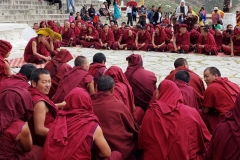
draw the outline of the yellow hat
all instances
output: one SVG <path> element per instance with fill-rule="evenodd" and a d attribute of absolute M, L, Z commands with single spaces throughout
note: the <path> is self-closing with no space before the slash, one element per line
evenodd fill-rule
<path fill-rule="evenodd" d="M 36 31 L 37 35 L 41 35 L 48 36 L 53 32 L 50 28 L 41 28 Z"/>
<path fill-rule="evenodd" d="M 61 41 L 62 41 L 62 37 L 59 33 L 53 32 L 54 33 L 50 36 L 54 39 L 57 39 Z"/>

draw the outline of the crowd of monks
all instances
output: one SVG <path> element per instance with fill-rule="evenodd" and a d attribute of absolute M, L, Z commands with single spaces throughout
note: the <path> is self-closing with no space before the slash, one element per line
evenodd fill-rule
<path fill-rule="evenodd" d="M 187 53 L 191 51 L 213 55 L 217 55 L 219 51 L 232 55 L 239 55 L 240 28 L 228 25 L 227 30 L 222 33 L 218 30 L 213 31 L 206 26 L 200 27 L 196 24 L 189 33 L 185 24 L 175 24 L 173 33 L 170 26 L 156 25 L 155 28 L 149 23 L 145 27 L 139 26 L 132 28 L 126 25 L 120 27 L 116 24 L 95 25 L 78 22 L 74 25 L 66 21 L 63 28 L 59 30 L 52 21 L 48 21 L 49 29 L 43 24 L 41 29 L 37 30 L 37 37 L 32 38 L 27 45 L 24 52 L 24 60 L 29 63 L 23 65 L 18 73 L 12 74 L 8 63 L 5 58 L 9 56 L 12 46 L 9 42 L 0 39 L 0 159 L 51 160 L 99 160 L 161 160 L 165 159 L 174 160 L 240 160 L 240 87 L 226 78 L 221 76 L 221 72 L 215 67 L 208 67 L 202 72 L 207 88 L 200 76 L 189 69 L 188 62 L 183 58 L 176 59 L 173 63 L 175 69 L 157 86 L 157 79 L 154 72 L 144 69 L 144 61 L 140 54 L 132 54 L 125 58 L 129 65 L 124 73 L 119 66 L 106 67 L 107 56 L 99 52 L 94 55 L 91 64 L 84 55 L 75 58 L 73 67 L 67 63 L 74 58 L 69 51 L 59 47 L 80 45 L 84 47 L 94 47 L 98 49 L 149 50 L 160 52 L 167 51 L 182 53 Z M 32 63 L 40 64 L 47 62 L 44 68 L 36 68 Z"/>

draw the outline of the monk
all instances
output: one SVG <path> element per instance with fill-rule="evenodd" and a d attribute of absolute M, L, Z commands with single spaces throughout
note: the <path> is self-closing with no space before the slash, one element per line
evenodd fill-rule
<path fill-rule="evenodd" d="M 115 41 L 114 36 L 114 35 L 111 29 L 110 30 L 108 24 L 105 24 L 103 30 L 99 36 L 99 43 L 96 43 L 95 46 L 96 49 L 102 49 L 102 48 L 106 49 L 110 49 Z"/>
<path fill-rule="evenodd" d="M 207 154 L 207 160 L 213 160 L 230 159 L 235 160 L 239 159 L 240 155 L 239 151 L 240 149 L 239 132 L 239 128 L 240 124 L 239 123 L 240 116 L 239 110 L 240 112 L 240 94 L 238 94 L 237 99 L 233 108 L 225 114 L 225 116 L 224 120 L 219 123 L 214 132 L 212 136 Z"/>
<path fill-rule="evenodd" d="M 0 120 L 1 120 L 0 131 L 1 129 L 0 138 L 1 145 L 0 150 L 0 159 L 24 159 L 22 156 L 27 152 L 31 150 L 32 146 L 32 139 L 28 124 L 26 122 L 32 117 L 33 111 L 33 103 L 30 94 L 27 89 L 14 86 L 15 87 L 10 87 L 1 91 L 0 94 L 1 107 L 0 108 L 1 115 Z M 10 96 L 12 100 L 8 100 Z"/>
<path fill-rule="evenodd" d="M 101 128 L 97 117 L 94 115 L 92 105 L 91 99 L 88 93 L 82 88 L 75 87 L 65 98 L 66 104 L 63 109 L 59 113 L 58 117 L 53 124 L 48 134 L 43 150 L 42 156 L 42 160 L 46 160 L 73 159 L 80 159 L 91 160 L 91 151 L 94 142 L 100 152 L 100 157 L 109 157 L 111 154 L 111 150 L 106 140 L 103 135 L 103 132 Z M 67 134 L 61 134 L 65 132 Z"/>
<path fill-rule="evenodd" d="M 135 127 L 135 123 L 133 118 L 129 110 L 126 106 L 122 101 L 117 99 L 113 94 L 114 90 L 114 81 L 111 77 L 107 76 L 103 76 L 99 78 L 98 83 L 97 90 L 98 88 L 98 93 L 94 95 L 92 99 L 93 107 L 95 115 L 98 117 L 104 135 L 112 151 L 119 151 L 122 155 L 124 160 L 135 160 L 136 149 L 137 141 L 138 128 Z M 105 114 L 108 113 L 108 116 Z"/>
<path fill-rule="evenodd" d="M 66 21 L 64 22 L 64 26 L 60 32 L 61 36 L 62 34 L 62 39 L 61 46 L 64 47 L 71 47 L 76 45 L 75 33 L 74 32 L 72 28 L 70 28 L 70 22 Z"/>
<path fill-rule="evenodd" d="M 198 24 L 194 24 L 194 28 L 190 31 L 190 51 L 194 50 L 196 44 L 198 40 L 199 36 L 201 36 L 199 32 L 198 31 L 199 27 Z"/>
<path fill-rule="evenodd" d="M 230 45 L 231 43 L 231 56 L 238 55 L 239 57 L 240 53 L 240 45 L 239 47 L 240 43 L 240 29 L 235 29 L 234 32 L 234 36 L 232 36 L 231 41 Z"/>
<path fill-rule="evenodd" d="M 115 50 L 119 49 L 122 50 L 131 50 L 135 40 L 135 32 L 129 29 L 130 30 L 124 30 L 122 35 L 120 37 L 118 41 L 114 43 L 112 47 L 114 51 Z"/>
<path fill-rule="evenodd" d="M 218 124 L 224 117 L 227 111 L 228 111 L 233 107 L 236 100 L 237 96 L 240 91 L 240 87 L 236 84 L 230 81 L 225 77 L 221 77 L 221 73 L 220 72 L 217 68 L 213 67 L 209 67 L 204 70 L 204 79 L 208 87 L 207 88 L 204 94 L 204 98 L 203 102 L 202 113 L 201 115 L 207 126 L 211 134 L 214 130 Z"/>
<path fill-rule="evenodd" d="M 54 32 L 59 33 L 60 33 L 59 29 L 57 28 L 53 22 L 54 21 L 49 20 L 47 21 L 48 27 L 48 28 L 52 29 Z"/>
<path fill-rule="evenodd" d="M 166 44 L 170 43 L 170 39 L 171 40 L 173 36 L 172 25 L 171 24 L 167 25 L 167 26 L 164 30 L 167 36 Z"/>
<path fill-rule="evenodd" d="M 205 89 L 203 82 L 199 75 L 198 75 L 194 72 L 189 69 L 188 63 L 186 59 L 182 58 L 179 58 L 175 60 L 174 64 L 175 70 L 172 70 L 170 73 L 165 79 L 172 80 L 173 82 L 175 74 L 180 70 L 184 70 L 188 72 L 190 75 L 190 79 L 189 84 L 194 90 L 197 97 L 198 106 L 201 107 L 202 105 L 203 97 Z"/>
<path fill-rule="evenodd" d="M 222 50 L 223 41 L 223 37 L 220 29 L 215 29 L 214 39 L 216 43 L 218 52 L 221 52 Z"/>
<path fill-rule="evenodd" d="M 16 74 L 14 74 L 10 76 L 3 78 L 1 82 L 0 80 L 0 92 L 5 89 L 11 87 L 16 86 L 22 88 L 28 89 L 30 86 L 28 82 L 29 82 L 31 74 L 36 68 L 33 64 L 24 64 L 21 68 L 19 72 Z"/>
<path fill-rule="evenodd" d="M 227 29 L 224 33 L 223 31 L 223 40 L 222 51 L 226 54 L 230 55 L 231 53 L 231 39 L 233 31 L 228 29 L 228 31 Z"/>
<path fill-rule="evenodd" d="M 4 77 L 6 77 L 12 75 L 12 74 L 9 63 L 8 62 L 5 58 L 8 58 L 10 54 L 11 49 L 12 51 L 12 46 L 9 42 L 2 40 L 0 40 L 0 83 L 1 81 Z"/>
<path fill-rule="evenodd" d="M 74 64 L 75 66 L 70 70 L 63 75 L 60 81 L 57 89 L 56 92 L 52 98 L 53 102 L 57 103 L 61 103 L 63 102 L 65 97 L 73 88 L 78 87 L 83 88 L 88 91 L 90 95 L 93 95 L 95 93 L 94 89 L 94 85 L 93 76 L 90 75 L 88 71 L 89 69 L 89 63 L 86 57 L 82 56 L 79 56 L 75 58 Z"/>
<path fill-rule="evenodd" d="M 88 31 L 86 35 L 85 34 L 85 39 L 80 40 L 80 43 L 83 47 L 90 48 L 90 47 L 93 48 L 95 47 L 95 43 L 99 41 L 99 35 L 95 28 L 92 24 L 89 24 L 88 27 Z"/>
<path fill-rule="evenodd" d="M 136 33 L 135 43 L 133 43 L 133 48 L 134 50 L 138 50 L 147 51 L 149 46 L 149 44 L 151 41 L 151 34 L 150 36 L 149 32 L 147 32 L 145 27 L 141 27 L 140 29 L 141 30 Z"/>
<path fill-rule="evenodd" d="M 141 55 L 137 54 L 131 54 L 131 55 L 126 58 L 126 59 L 128 62 L 128 66 L 126 70 L 125 75 L 132 89 L 134 96 L 134 101 L 135 105 L 140 107 L 145 111 L 146 111 L 150 101 L 156 88 L 156 85 L 157 79 L 154 73 L 150 71 L 144 69 L 143 65 L 143 61 Z"/>
<path fill-rule="evenodd" d="M 201 36 L 199 37 L 195 47 L 197 53 L 211 55 L 218 55 L 218 52 L 217 45 L 214 39 L 213 35 L 208 32 L 208 28 L 207 27 L 203 27 L 203 29 L 201 31 Z"/>
<path fill-rule="evenodd" d="M 48 28 L 38 29 L 37 34 L 39 36 L 30 39 L 30 40 L 25 48 L 24 53 L 24 58 L 25 62 L 30 63 L 32 63 L 41 64 L 51 60 L 51 54 L 48 50 L 49 47 L 50 49 L 50 45 L 46 39 L 46 37 L 50 35 L 52 32 L 52 30 Z"/>
<path fill-rule="evenodd" d="M 102 53 L 96 53 L 93 57 L 93 61 L 90 65 L 89 69 L 89 73 L 94 77 L 94 87 L 95 89 L 99 78 L 103 75 L 106 69 L 106 64 L 105 66 L 106 60 L 106 58 L 104 54 Z"/>
<path fill-rule="evenodd" d="M 70 24 L 70 28 L 74 31 L 75 37 L 79 37 L 80 35 L 80 30 L 75 24 L 75 22 L 71 22 Z"/>
<path fill-rule="evenodd" d="M 167 43 L 166 45 L 167 36 L 164 30 L 160 25 L 156 25 L 155 30 L 152 35 L 152 40 L 150 46 L 149 44 L 149 48 L 150 50 L 159 51 L 163 52 L 167 50 Z"/>
<path fill-rule="evenodd" d="M 31 94 L 34 105 L 34 113 L 30 120 L 28 122 L 32 137 L 33 143 L 33 144 L 38 146 L 43 147 L 46 138 L 48 133 L 49 129 L 57 116 L 58 110 L 54 103 L 46 96 L 49 92 L 51 85 L 51 80 L 50 73 L 46 70 L 42 68 L 41 68 L 34 70 L 31 75 L 31 87 L 28 89 Z"/>
<path fill-rule="evenodd" d="M 81 26 L 81 31 L 79 37 L 80 40 L 86 39 L 85 38 L 88 32 L 88 27 L 86 26 L 89 26 L 85 23 L 82 23 Z"/>
<path fill-rule="evenodd" d="M 66 63 L 73 59 L 72 55 L 71 54 L 68 50 L 64 49 L 61 49 L 59 53 L 49 62 L 48 62 L 44 68 L 49 71 L 51 76 L 51 81 L 52 83 L 48 96 L 50 100 L 54 94 L 55 94 L 58 87 L 58 85 L 60 81 L 64 74 L 72 69 L 72 67 L 68 64 Z"/>
<path fill-rule="evenodd" d="M 155 96 L 156 100 L 150 105 L 143 120 L 139 134 L 138 141 L 139 148 L 143 150 L 143 160 L 160 160 L 167 159 L 171 160 L 200 159 L 204 159 L 204 155 L 206 152 L 206 147 L 205 147 L 210 140 L 211 137 L 197 110 L 188 106 L 184 105 L 182 96 L 181 92 L 174 82 L 167 80 L 163 80 L 156 91 Z"/>
<path fill-rule="evenodd" d="M 185 24 L 181 24 L 180 27 L 179 32 L 176 33 L 174 37 L 173 35 L 172 43 L 169 43 L 168 45 L 169 51 L 177 53 L 187 53 L 189 51 L 190 45 L 190 34 L 187 30 L 187 25 Z"/>
<path fill-rule="evenodd" d="M 155 30 L 154 31 L 154 27 L 153 24 L 149 23 L 150 24 L 146 24 L 145 26 L 147 33 L 148 31 L 151 36 Z"/>
<path fill-rule="evenodd" d="M 197 110 L 199 109 L 198 106 L 196 95 L 194 90 L 189 84 L 190 78 L 190 74 L 185 70 L 178 70 L 180 71 L 176 72 L 175 76 L 175 80 L 174 81 L 176 85 L 177 85 L 181 92 L 183 97 L 183 103 L 186 105 L 196 109 Z"/>
<path fill-rule="evenodd" d="M 112 33 L 113 31 L 115 41 L 118 41 L 121 36 L 123 33 L 121 29 L 119 27 L 118 29 L 118 24 L 116 23 L 115 22 L 112 29 Z"/>

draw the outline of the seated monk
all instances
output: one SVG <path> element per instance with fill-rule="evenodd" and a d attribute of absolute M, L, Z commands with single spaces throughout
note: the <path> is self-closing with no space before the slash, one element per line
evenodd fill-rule
<path fill-rule="evenodd" d="M 63 47 L 71 47 L 76 45 L 76 41 L 75 37 L 76 37 L 74 32 L 72 28 L 70 28 L 70 22 L 66 21 L 64 22 L 64 26 L 60 32 L 61 36 L 62 36 L 62 40 L 61 45 Z"/>
<path fill-rule="evenodd" d="M 27 89 L 14 86 L 15 87 L 10 87 L 5 89 L 0 92 L 0 103 L 1 101 L 0 109 L 1 115 L 0 119 L 1 123 L 0 131 L 1 129 L 0 138 L 1 145 L 0 150 L 0 159 L 7 159 L 11 160 L 20 159 L 24 159 L 23 157 L 26 153 L 30 151 L 32 147 L 32 139 L 28 124 L 26 122 L 32 117 L 33 111 L 33 105 L 32 101 L 31 96 Z M 11 99 L 13 100 L 9 100 L 9 96 Z"/>
<path fill-rule="evenodd" d="M 54 31 L 54 32 L 59 33 L 60 33 L 59 28 L 58 30 L 57 26 L 55 26 L 54 22 L 52 20 L 48 20 L 47 23 L 47 27 Z"/>
<path fill-rule="evenodd" d="M 104 135 L 112 151 L 119 151 L 122 155 L 124 160 L 134 160 L 135 158 L 137 144 L 137 140 L 138 128 L 135 128 L 135 123 L 133 118 L 131 114 L 126 106 L 122 101 L 117 99 L 113 94 L 114 90 L 114 81 L 111 77 L 107 76 L 103 76 L 99 78 L 97 87 L 98 93 L 94 95 L 92 100 L 94 113 L 98 118 Z M 105 115 L 108 113 L 108 116 Z"/>
<path fill-rule="evenodd" d="M 233 108 L 225 114 L 225 119 L 219 123 L 214 132 L 211 139 L 209 147 L 207 153 L 207 160 L 217 160 L 228 159 L 235 160 L 239 159 L 240 155 L 240 151 L 239 153 L 240 148 L 239 143 L 240 145 L 239 136 L 239 126 L 240 114 L 240 95 L 239 93 L 237 99 Z"/>
<path fill-rule="evenodd" d="M 37 34 L 39 36 L 30 39 L 30 40 L 25 48 L 24 53 L 24 58 L 25 62 L 30 63 L 32 63 L 41 64 L 51 60 L 51 53 L 47 50 L 50 49 L 50 45 L 46 39 L 46 37 L 50 35 L 52 32 L 53 31 L 48 28 L 38 29 Z"/>
<path fill-rule="evenodd" d="M 86 34 L 84 39 L 80 40 L 80 43 L 83 47 L 90 48 L 90 47 L 93 48 L 95 47 L 95 42 L 96 44 L 99 40 L 99 35 L 95 28 L 91 23 L 90 25 L 89 23 L 88 27 L 87 31 L 88 30 L 87 34 Z"/>
<path fill-rule="evenodd" d="M 153 24 L 149 23 L 150 24 L 146 24 L 145 26 L 147 33 L 148 31 L 151 36 L 155 30 L 154 31 L 154 27 Z"/>
<path fill-rule="evenodd" d="M 184 105 L 182 96 L 181 92 L 174 82 L 167 80 L 163 80 L 156 91 L 155 96 L 156 100 L 150 105 L 147 111 L 145 116 L 139 133 L 138 142 L 139 149 L 143 149 L 143 160 L 161 160 L 165 159 L 174 160 L 199 159 L 203 159 L 206 152 L 206 148 L 205 146 L 209 143 L 211 136 L 208 131 L 198 112 L 194 108 Z"/>
<path fill-rule="evenodd" d="M 172 80 L 173 82 L 175 74 L 180 70 L 184 70 L 188 72 L 190 75 L 190 80 L 189 84 L 194 90 L 197 97 L 198 106 L 201 107 L 202 105 L 203 97 L 205 89 L 204 84 L 202 80 L 199 75 L 196 74 L 196 73 L 189 69 L 188 63 L 186 59 L 182 58 L 179 58 L 175 60 L 174 64 L 175 70 L 172 70 L 170 73 L 165 79 Z"/>
<path fill-rule="evenodd" d="M 240 87 L 236 84 L 230 81 L 225 77 L 221 77 L 221 73 L 220 72 L 217 68 L 213 67 L 209 67 L 204 70 L 204 79 L 208 87 L 207 88 L 204 94 L 204 97 L 202 111 L 201 115 L 209 130 L 211 135 L 218 124 L 223 118 L 224 120 L 224 115 L 233 107 L 236 100 L 237 96 L 240 91 Z"/>
<path fill-rule="evenodd" d="M 104 54 L 102 53 L 96 53 L 93 57 L 93 61 L 90 65 L 89 69 L 89 73 L 94 77 L 94 88 L 96 89 L 97 82 L 99 78 L 103 75 L 106 69 L 106 64 L 105 66 L 106 60 L 106 58 Z"/>
<path fill-rule="evenodd" d="M 94 85 L 93 76 L 89 74 L 88 69 L 89 71 L 89 63 L 86 57 L 82 56 L 79 56 L 75 58 L 74 64 L 75 66 L 70 70 L 67 72 L 62 76 L 55 94 L 52 98 L 53 102 L 57 103 L 61 103 L 63 102 L 65 97 L 73 88 L 78 87 L 86 89 L 89 93 L 91 95 L 93 95 L 95 93 L 94 89 Z"/>
<path fill-rule="evenodd" d="M 203 27 L 201 31 L 201 36 L 199 37 L 195 47 L 196 51 L 196 53 L 211 55 L 218 55 L 218 51 L 216 43 L 214 39 L 213 34 L 212 34 L 208 32 L 208 28 L 207 27 Z"/>
<path fill-rule="evenodd" d="M 102 130 L 99 124 L 98 118 L 94 115 L 92 105 L 91 99 L 88 93 L 82 88 L 75 87 L 65 98 L 66 105 L 62 108 L 64 109 L 59 112 L 59 115 L 56 119 L 49 131 L 44 147 L 43 146 L 42 160 L 53 160 L 66 159 L 91 160 L 92 155 L 91 152 L 94 143 L 100 151 L 99 157 L 109 157 L 111 154 L 111 150 L 105 138 L 104 138 Z M 65 132 L 67 134 L 61 134 Z"/>
<path fill-rule="evenodd" d="M 19 72 L 16 74 L 14 74 L 10 76 L 3 78 L 1 82 L 0 80 L 0 92 L 5 89 L 11 87 L 16 86 L 22 88 L 28 89 L 30 86 L 28 82 L 29 82 L 31 74 L 36 68 L 33 64 L 24 64 L 21 68 Z"/>
<path fill-rule="evenodd" d="M 199 25 L 198 24 L 194 24 L 194 28 L 190 31 L 190 51 L 194 50 L 196 44 L 200 35 L 201 35 L 198 30 L 199 29 Z"/>
<path fill-rule="evenodd" d="M 187 25 L 185 24 L 181 24 L 180 27 L 179 32 L 178 32 L 173 36 L 172 43 L 169 43 L 168 45 L 169 51 L 177 53 L 187 53 L 189 51 L 190 45 L 190 34 L 187 30 Z"/>
<path fill-rule="evenodd" d="M 48 62 L 44 68 L 50 72 L 51 80 L 52 83 L 48 96 L 50 100 L 54 94 L 55 94 L 58 87 L 58 85 L 60 81 L 64 74 L 72 69 L 72 67 L 68 64 L 66 63 L 73 59 L 72 55 L 71 54 L 68 50 L 64 49 L 61 49 L 59 53 L 49 62 Z"/>
<path fill-rule="evenodd" d="M 31 94 L 34 105 L 34 113 L 30 120 L 28 122 L 32 137 L 33 143 L 33 144 L 38 146 L 43 147 L 46 138 L 48 133 L 49 129 L 57 116 L 58 110 L 54 103 L 46 96 L 49 92 L 51 85 L 51 80 L 50 73 L 46 70 L 42 68 L 41 68 L 34 70 L 31 75 L 31 87 L 28 89 Z"/>
<path fill-rule="evenodd" d="M 75 24 L 75 22 L 71 22 L 70 24 L 70 28 L 74 31 L 75 37 L 79 37 L 80 35 L 80 30 Z"/>
<path fill-rule="evenodd" d="M 48 43 L 50 44 L 50 48 L 47 48 L 49 52 L 51 52 L 52 57 L 56 56 L 60 50 L 62 38 L 61 35 L 55 32 L 48 38 L 47 39 Z"/>
<path fill-rule="evenodd" d="M 99 38 L 99 43 L 96 43 L 95 46 L 96 49 L 100 49 L 104 48 L 105 49 L 109 49 L 111 48 L 113 43 L 115 42 L 114 37 L 114 35 L 111 29 L 110 30 L 108 24 L 105 24 L 102 32 L 100 33 Z"/>
<path fill-rule="evenodd" d="M 149 48 L 150 50 L 159 51 L 163 52 L 167 50 L 167 43 L 166 45 L 167 36 L 164 30 L 160 25 L 156 25 L 155 30 L 152 35 L 152 41 L 150 45 L 149 44 Z"/>
<path fill-rule="evenodd" d="M 218 52 L 221 52 L 222 50 L 223 41 L 223 37 L 220 29 L 215 29 L 214 39 L 216 43 Z"/>
<path fill-rule="evenodd" d="M 177 85 L 181 92 L 183 97 L 183 103 L 186 105 L 196 109 L 197 110 L 199 109 L 198 106 L 196 95 L 194 90 L 189 84 L 190 78 L 190 74 L 185 70 L 178 70 L 180 71 L 176 72 L 175 76 L 175 80 L 174 81 L 176 85 Z"/>
<path fill-rule="evenodd" d="M 1 81 L 4 77 L 6 77 L 12 75 L 12 70 L 11 72 L 10 66 L 8 62 L 5 58 L 8 58 L 10 54 L 11 49 L 12 51 L 12 46 L 9 42 L 2 40 L 0 40 L 0 83 Z"/>
<path fill-rule="evenodd" d="M 115 41 L 119 41 L 119 39 L 123 33 L 123 32 L 119 27 L 118 29 L 118 24 L 116 23 L 114 23 L 112 29 L 112 30 L 114 37 Z"/>
<path fill-rule="evenodd" d="M 170 39 L 171 40 L 173 36 L 172 25 L 170 24 L 166 26 L 164 30 L 167 36 L 166 44 L 170 43 Z"/>
<path fill-rule="evenodd" d="M 223 31 L 223 41 L 222 50 L 225 54 L 230 55 L 231 53 L 231 39 L 233 31 L 228 29 L 228 31 L 227 29 L 224 33 Z"/>
<path fill-rule="evenodd" d="M 240 53 L 240 29 L 235 29 L 234 32 L 234 34 L 231 38 L 231 44 L 230 42 L 231 46 L 231 56 L 238 55 L 239 57 Z"/>
<path fill-rule="evenodd" d="M 140 107 L 145 111 L 146 111 L 150 101 L 156 88 L 156 85 L 157 79 L 154 73 L 150 71 L 144 69 L 143 65 L 143 61 L 141 55 L 137 54 L 131 54 L 131 55 L 126 58 L 126 59 L 128 62 L 128 66 L 126 70 L 125 75 L 128 80 L 129 83 L 132 88 L 132 89 L 134 96 L 134 101 L 135 105 Z"/>
<path fill-rule="evenodd" d="M 151 34 L 150 36 L 149 32 L 147 32 L 145 27 L 140 27 L 140 32 L 139 30 L 136 34 L 135 43 L 133 43 L 133 46 L 132 46 L 134 50 L 140 50 L 147 51 L 149 46 L 149 44 L 151 41 Z"/>
<path fill-rule="evenodd" d="M 124 30 L 123 33 L 117 42 L 114 43 L 112 47 L 114 50 L 121 49 L 127 50 L 131 50 L 134 42 L 135 40 L 135 32 L 129 29 L 130 30 Z"/>

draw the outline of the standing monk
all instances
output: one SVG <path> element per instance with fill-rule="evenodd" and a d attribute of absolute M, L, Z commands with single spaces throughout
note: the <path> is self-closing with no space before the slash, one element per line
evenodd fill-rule
<path fill-rule="evenodd" d="M 119 49 L 130 50 L 131 50 L 135 40 L 135 32 L 129 29 L 128 30 L 124 30 L 123 33 L 117 42 L 114 43 L 112 48 L 115 50 Z"/>
<path fill-rule="evenodd" d="M 196 52 L 201 54 L 214 55 L 218 55 L 218 52 L 216 43 L 212 34 L 208 32 L 208 28 L 207 27 L 203 27 L 201 31 L 201 35 L 198 39 L 197 43 L 196 44 Z"/>
<path fill-rule="evenodd" d="M 204 79 L 208 87 L 207 88 L 204 94 L 204 97 L 202 111 L 203 112 L 202 117 L 206 124 L 209 129 L 210 133 L 213 133 L 214 130 L 218 124 L 224 117 L 227 111 L 228 111 L 233 107 L 236 100 L 237 96 L 240 91 L 240 87 L 227 79 L 226 77 L 221 77 L 221 73 L 220 72 L 217 68 L 213 67 L 209 67 L 204 70 Z"/>
<path fill-rule="evenodd" d="M 204 159 L 204 155 L 206 152 L 206 146 L 210 140 L 211 136 L 208 131 L 198 112 L 194 108 L 184 105 L 183 100 L 181 93 L 179 89 L 174 82 L 167 80 L 163 80 L 156 91 L 155 97 L 156 99 L 149 107 L 143 120 L 139 134 L 138 141 L 139 148 L 143 150 L 143 160 L 175 160 L 198 159 Z"/>
<path fill-rule="evenodd" d="M 147 51 L 149 46 L 149 44 L 151 41 L 151 34 L 150 36 L 149 32 L 147 32 L 145 27 L 141 27 L 140 29 L 141 30 L 137 32 L 136 35 L 135 43 L 133 45 L 133 49 L 136 50 L 140 50 Z"/>
<path fill-rule="evenodd" d="M 11 49 L 12 51 L 12 46 L 9 42 L 2 40 L 0 40 L 0 81 L 5 77 L 10 76 L 12 74 L 9 63 L 8 62 L 5 58 L 9 57 L 10 53 Z"/>
<path fill-rule="evenodd" d="M 14 74 L 10 76 L 3 78 L 1 82 L 0 80 L 0 93 L 3 89 L 15 86 L 22 88 L 28 89 L 30 86 L 28 82 L 30 79 L 31 73 L 37 68 L 32 64 L 24 64 L 21 68 L 19 72 L 16 74 Z"/>
<path fill-rule="evenodd" d="M 159 51 L 163 52 L 167 50 L 167 43 L 166 45 L 167 36 L 164 30 L 160 25 L 156 25 L 155 30 L 152 35 L 152 41 L 150 45 L 149 44 L 149 48 L 150 50 Z"/>
<path fill-rule="evenodd" d="M 92 47 L 92 49 L 99 40 L 99 35 L 95 28 L 91 23 L 90 25 L 89 23 L 88 27 L 87 31 L 88 30 L 87 34 L 86 34 L 84 39 L 80 40 L 80 44 L 84 47 L 88 48 Z"/>
<path fill-rule="evenodd" d="M 223 41 L 223 37 L 220 29 L 215 29 L 214 39 L 216 43 L 218 52 L 221 52 L 222 50 Z"/>
<path fill-rule="evenodd" d="M 134 95 L 135 105 L 140 107 L 145 111 L 146 111 L 150 101 L 156 88 L 156 85 L 157 79 L 154 73 L 150 71 L 144 69 L 141 55 L 137 54 L 131 54 L 131 55 L 126 58 L 126 59 L 128 62 L 128 66 L 126 70 L 125 75 L 128 80 L 130 85 L 131 85 L 132 89 Z"/>
<path fill-rule="evenodd" d="M 41 64 L 51 60 L 51 54 L 48 50 L 49 47 L 50 49 L 50 45 L 45 38 L 54 32 L 50 29 L 48 28 L 38 29 L 37 34 L 39 36 L 30 39 L 30 40 L 25 48 L 24 53 L 24 58 L 25 62 L 30 63 L 32 63 Z"/>
<path fill-rule="evenodd" d="M 173 35 L 172 43 L 169 43 L 168 45 L 169 51 L 179 53 L 187 53 L 189 51 L 190 45 L 190 34 L 187 30 L 187 25 L 185 24 L 181 24 L 180 27 L 179 32 L 176 33 L 174 37 Z"/>
<path fill-rule="evenodd" d="M 31 87 L 28 89 L 31 94 L 34 105 L 34 112 L 33 116 L 28 122 L 32 137 L 33 141 L 33 144 L 39 146 L 43 147 L 46 138 L 48 133 L 49 129 L 57 116 L 58 110 L 54 103 L 46 96 L 49 92 L 51 85 L 51 79 L 50 75 L 48 71 L 42 68 L 41 68 L 34 70 L 31 75 Z"/>
<path fill-rule="evenodd" d="M 96 43 L 95 46 L 96 49 L 100 49 L 102 48 L 109 49 L 111 48 L 113 43 L 115 42 L 114 37 L 114 35 L 111 29 L 110 30 L 108 24 L 105 24 L 103 30 L 100 34 L 99 39 L 100 37 L 99 42 L 100 43 Z"/>
<path fill-rule="evenodd" d="M 194 72 L 189 69 L 188 62 L 183 58 L 179 58 L 175 60 L 174 64 L 175 70 L 171 71 L 170 74 L 164 79 L 172 80 L 173 82 L 175 74 L 180 70 L 184 70 L 188 72 L 190 75 L 190 80 L 189 84 L 194 90 L 196 94 L 197 98 L 198 106 L 201 107 L 202 105 L 203 97 L 205 89 L 203 82 L 199 75 L 198 75 Z"/>
<path fill-rule="evenodd" d="M 57 89 L 55 94 L 52 99 L 55 103 L 61 103 L 63 102 L 65 97 L 73 88 L 78 87 L 83 88 L 88 91 L 90 95 L 93 95 L 95 93 L 94 88 L 94 84 L 93 77 L 88 73 L 89 67 L 89 63 L 86 57 L 82 56 L 79 56 L 75 58 L 74 64 L 75 66 L 70 70 L 63 75 L 60 81 Z"/>
<path fill-rule="evenodd" d="M 66 21 L 65 20 L 64 26 L 61 31 L 60 34 L 62 35 L 62 39 L 61 46 L 64 47 L 75 46 L 76 44 L 75 34 L 72 28 L 70 28 L 70 22 Z"/>
<path fill-rule="evenodd" d="M 50 62 L 48 62 L 44 68 L 50 72 L 52 85 L 51 86 L 48 96 L 51 100 L 52 97 L 55 93 L 57 89 L 59 83 L 64 74 L 72 69 L 72 67 L 68 64 L 66 63 L 73 59 L 72 55 L 71 54 L 68 50 L 62 49 L 61 50 Z"/>

